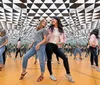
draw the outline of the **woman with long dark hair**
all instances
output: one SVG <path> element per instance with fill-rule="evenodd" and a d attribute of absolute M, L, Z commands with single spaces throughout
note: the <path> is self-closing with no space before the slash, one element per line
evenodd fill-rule
<path fill-rule="evenodd" d="M 49 27 L 48 32 L 47 40 L 48 42 L 46 46 L 47 61 L 47 67 L 49 71 L 50 75 L 50 78 L 55 81 L 56 79 L 54 75 L 53 75 L 51 63 L 52 59 L 52 54 L 54 53 L 62 59 L 63 61 L 64 66 L 66 71 L 66 75 L 65 75 L 69 80 L 70 82 L 74 82 L 74 81 L 71 76 L 70 73 L 69 65 L 67 56 L 62 52 L 60 50 L 58 47 L 60 46 L 58 45 L 62 45 L 62 47 L 66 40 L 64 33 L 63 26 L 59 18 L 57 17 L 53 17 L 52 20 L 52 25 Z"/>
<path fill-rule="evenodd" d="M 98 63 L 98 55 L 97 51 L 98 45 L 99 34 L 99 30 L 97 29 L 95 29 L 90 33 L 89 44 L 90 47 L 89 47 L 91 55 L 90 59 L 91 65 L 91 67 L 96 68 L 96 70 L 100 72 L 99 66 Z M 94 64 L 95 61 L 95 66 Z"/>
<path fill-rule="evenodd" d="M 39 58 L 40 66 L 41 74 L 37 80 L 37 82 L 39 82 L 43 80 L 44 79 L 45 65 L 45 49 L 46 37 L 47 33 L 45 29 L 46 24 L 46 20 L 44 19 L 40 21 L 39 25 L 36 30 L 34 34 L 34 40 L 32 44 L 29 46 L 31 47 L 26 53 L 24 56 L 22 66 L 22 71 L 20 79 L 21 81 L 27 73 L 26 70 L 29 57 L 30 58 L 36 54 L 37 54 L 38 58 Z"/>

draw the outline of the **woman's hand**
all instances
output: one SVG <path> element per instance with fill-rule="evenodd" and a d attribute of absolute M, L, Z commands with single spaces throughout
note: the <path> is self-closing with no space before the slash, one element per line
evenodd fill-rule
<path fill-rule="evenodd" d="M 36 50 L 37 52 L 40 48 L 40 45 L 38 43 L 36 46 Z"/>
<path fill-rule="evenodd" d="M 32 46 L 31 43 L 28 47 L 29 50 Z"/>

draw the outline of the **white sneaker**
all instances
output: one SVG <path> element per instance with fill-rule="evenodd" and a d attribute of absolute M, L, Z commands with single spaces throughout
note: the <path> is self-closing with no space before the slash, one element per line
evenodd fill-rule
<path fill-rule="evenodd" d="M 55 81 L 57 80 L 55 76 L 54 75 L 50 75 L 50 78 Z"/>
<path fill-rule="evenodd" d="M 64 75 L 68 78 L 68 80 L 73 83 L 76 82 L 72 79 L 71 75 L 67 74 Z"/>
<path fill-rule="evenodd" d="M 93 68 L 97 67 L 95 65 L 91 65 L 92 69 Z"/>
<path fill-rule="evenodd" d="M 98 72 L 100 72 L 100 68 L 96 67 L 95 67 Z"/>

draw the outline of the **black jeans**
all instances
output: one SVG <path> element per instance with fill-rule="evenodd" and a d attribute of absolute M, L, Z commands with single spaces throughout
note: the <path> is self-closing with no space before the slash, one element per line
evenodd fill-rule
<path fill-rule="evenodd" d="M 5 51 L 3 53 L 3 64 L 4 66 L 6 62 L 6 58 L 7 46 L 5 46 Z"/>
<path fill-rule="evenodd" d="M 16 52 L 15 58 L 17 58 L 18 53 L 20 53 L 20 57 L 22 57 L 21 54 L 21 50 L 22 49 L 18 48 L 17 47 Z"/>
<path fill-rule="evenodd" d="M 57 45 L 52 43 L 47 43 L 46 47 L 47 61 L 47 67 L 49 71 L 50 75 L 52 75 L 52 68 L 51 64 L 52 58 L 52 54 L 54 53 L 62 59 L 63 61 L 64 66 L 67 74 L 70 74 L 69 63 L 68 64 L 68 59 L 65 55 L 64 53 L 59 50 Z"/>
<path fill-rule="evenodd" d="M 90 45 L 90 49 L 89 47 L 91 54 L 90 59 L 91 65 L 93 65 L 95 61 L 96 66 L 98 66 L 98 59 L 97 48 L 95 47 L 91 47 Z"/>

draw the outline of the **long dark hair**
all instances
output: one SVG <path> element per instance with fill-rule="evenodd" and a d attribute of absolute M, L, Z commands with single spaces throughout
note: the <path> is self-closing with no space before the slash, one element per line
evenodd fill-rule
<path fill-rule="evenodd" d="M 98 29 L 94 29 L 90 34 L 90 37 L 93 33 L 95 35 L 98 40 L 99 36 L 99 30 Z"/>
<path fill-rule="evenodd" d="M 21 41 L 20 37 L 18 40 L 19 41 Z"/>
<path fill-rule="evenodd" d="M 59 18 L 57 17 L 51 17 L 57 20 L 58 28 L 59 32 L 62 33 L 64 32 L 62 23 L 61 22 Z M 50 24 L 52 25 L 48 28 L 51 29 L 52 33 L 54 29 L 54 25 Z"/>

